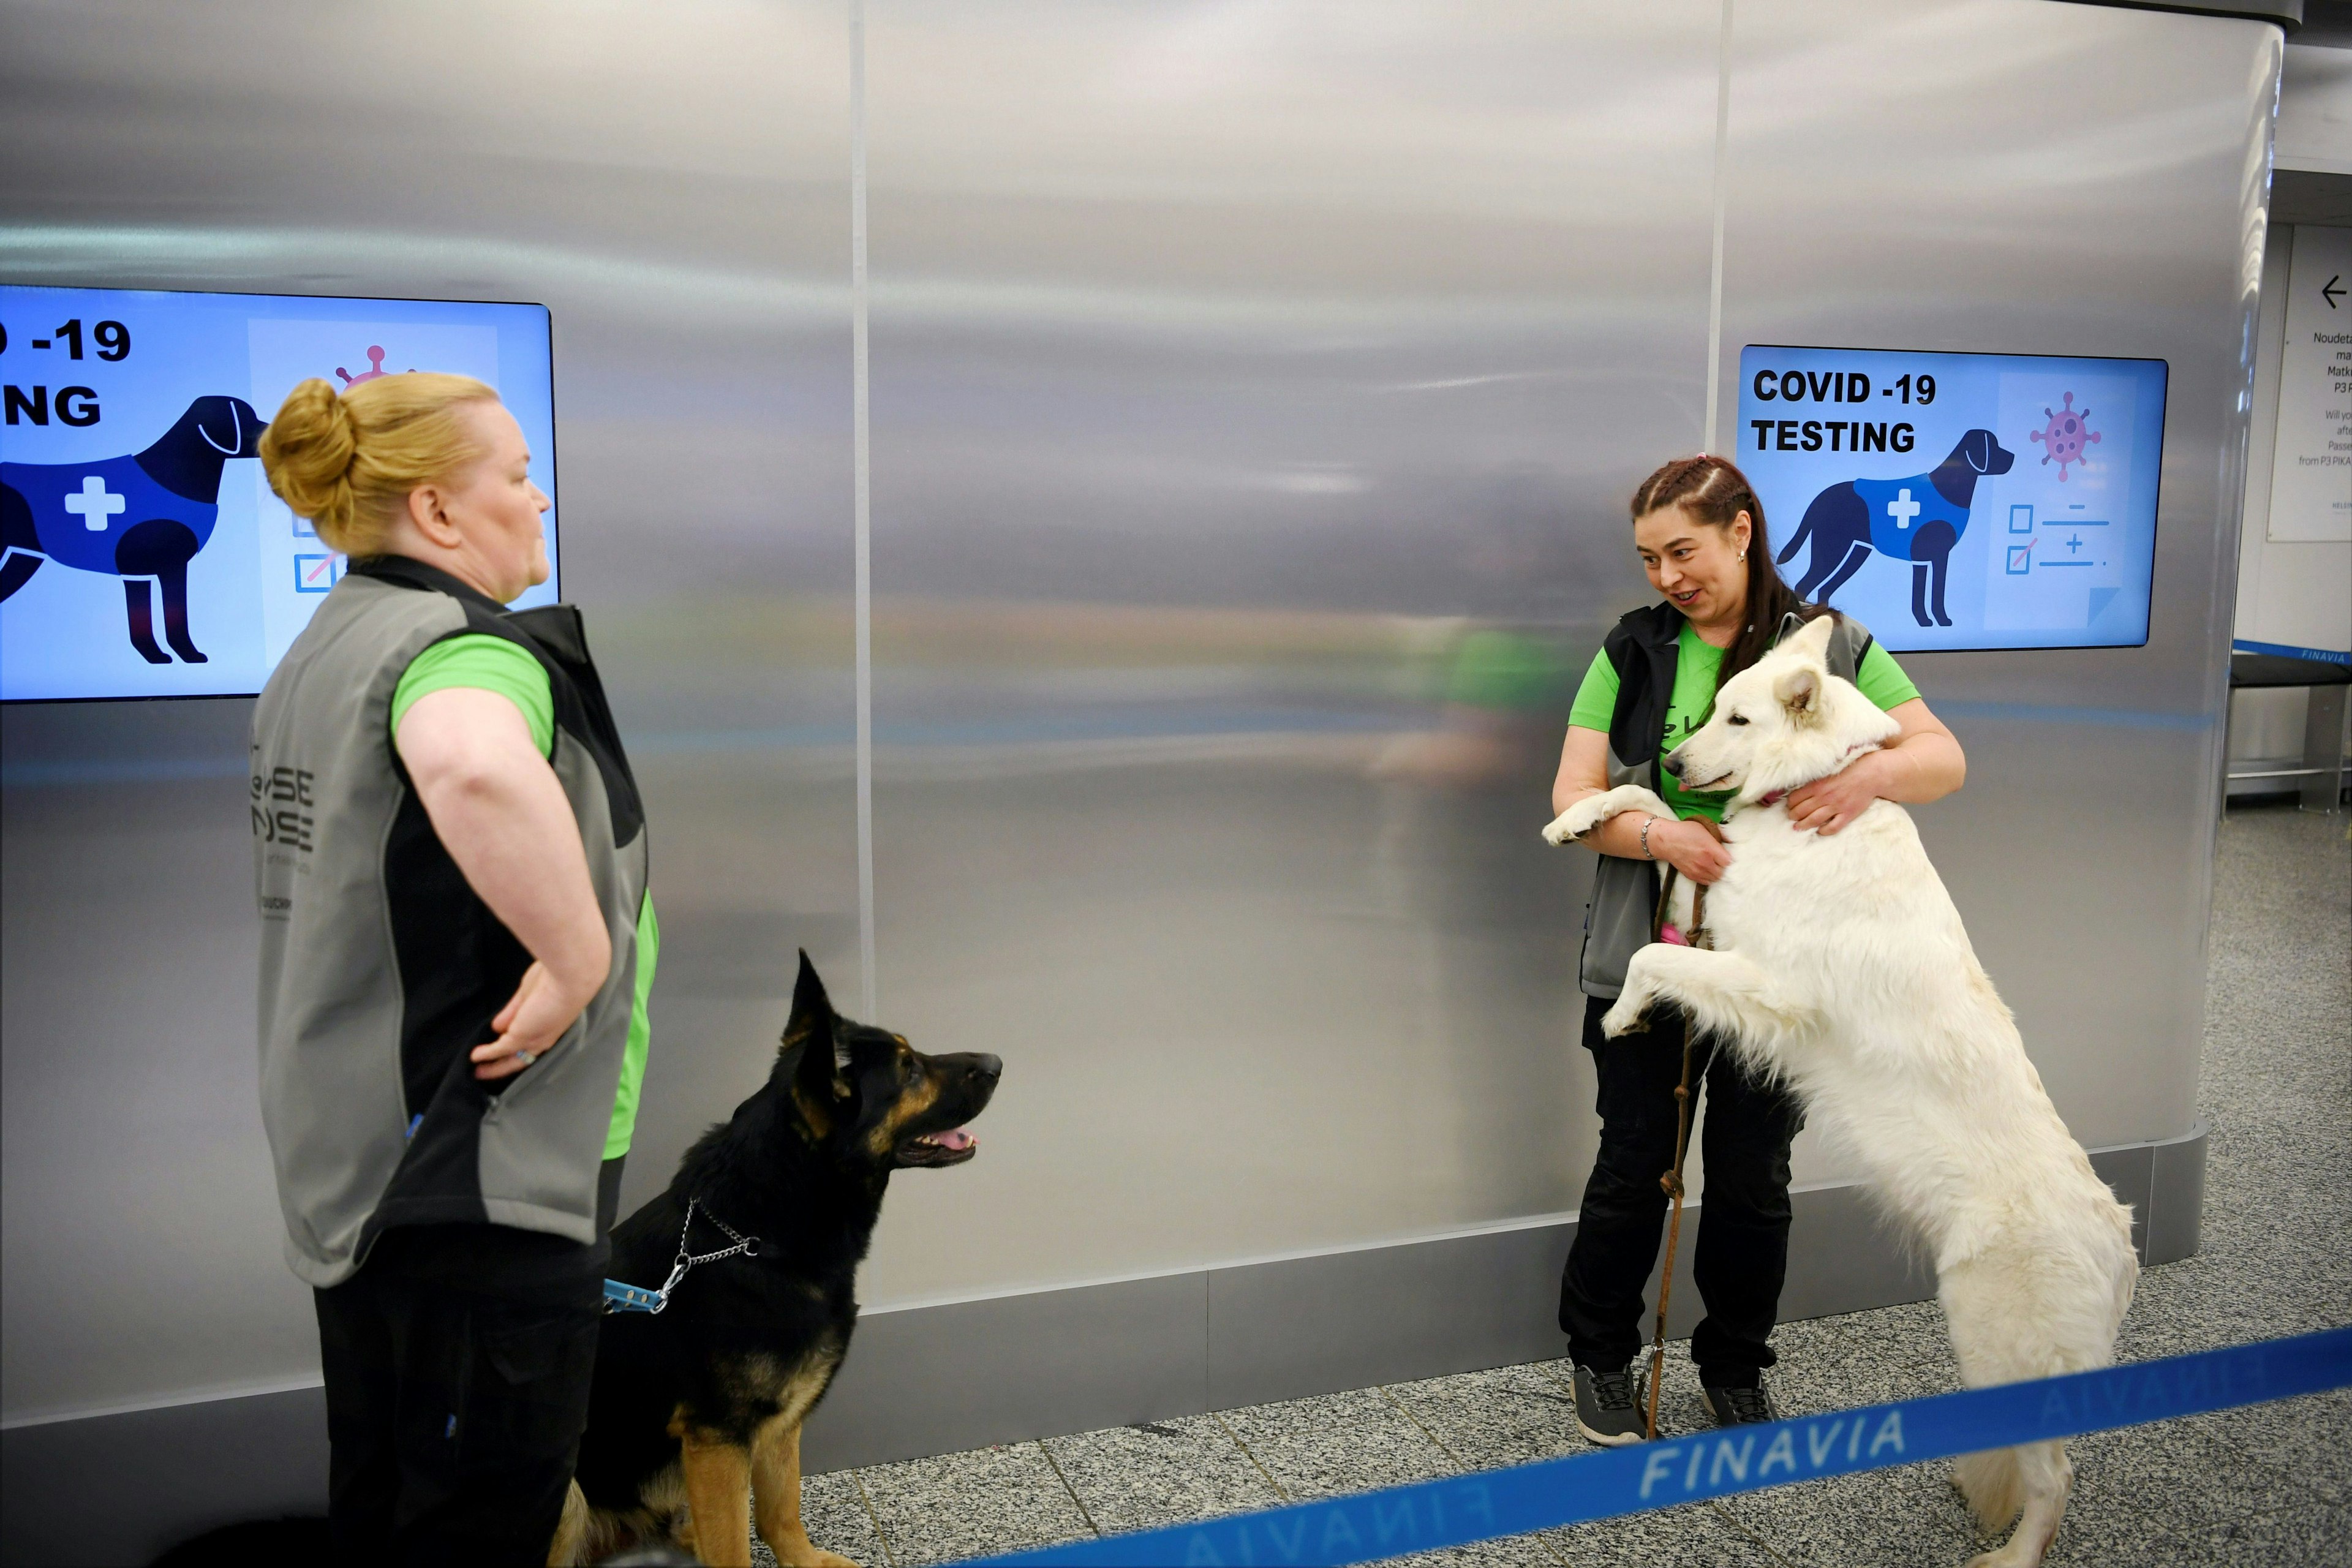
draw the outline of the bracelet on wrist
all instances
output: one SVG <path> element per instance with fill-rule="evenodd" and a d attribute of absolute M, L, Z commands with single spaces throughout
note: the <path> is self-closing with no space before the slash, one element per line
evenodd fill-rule
<path fill-rule="evenodd" d="M 1639 845 L 1644 857 L 1654 862 L 1657 858 L 1649 844 L 1649 835 L 1652 827 L 1660 820 L 1655 815 L 1646 816 L 1639 836 Z"/>

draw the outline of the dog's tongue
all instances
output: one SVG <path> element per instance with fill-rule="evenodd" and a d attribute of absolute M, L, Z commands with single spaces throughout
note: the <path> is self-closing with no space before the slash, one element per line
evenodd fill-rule
<path fill-rule="evenodd" d="M 974 1141 L 969 1131 L 962 1127 L 930 1135 L 930 1141 L 952 1152 L 961 1152 L 971 1146 Z"/>

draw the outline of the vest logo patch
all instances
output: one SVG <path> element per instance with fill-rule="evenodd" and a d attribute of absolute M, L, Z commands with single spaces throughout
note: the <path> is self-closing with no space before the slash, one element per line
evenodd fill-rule
<path fill-rule="evenodd" d="M 314 772 L 279 765 L 264 773 L 257 771 L 250 777 L 251 819 L 254 834 L 264 844 L 286 846 L 307 853 L 314 848 Z"/>

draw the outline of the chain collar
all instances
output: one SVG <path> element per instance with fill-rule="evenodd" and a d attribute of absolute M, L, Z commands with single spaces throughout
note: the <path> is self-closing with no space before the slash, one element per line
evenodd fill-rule
<path fill-rule="evenodd" d="M 625 1311 L 643 1311 L 657 1315 L 666 1308 L 673 1292 L 694 1267 L 738 1256 L 759 1257 L 760 1237 L 744 1237 L 705 1210 L 702 1216 L 733 1241 L 730 1247 L 696 1256 L 689 1251 L 689 1238 L 699 1200 L 690 1200 L 672 1270 L 663 1286 L 656 1292 L 614 1279 L 605 1280 L 604 1310 L 607 1313 Z"/>

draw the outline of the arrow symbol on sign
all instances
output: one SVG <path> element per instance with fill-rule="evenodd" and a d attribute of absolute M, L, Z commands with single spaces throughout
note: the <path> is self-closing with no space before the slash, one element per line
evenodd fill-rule
<path fill-rule="evenodd" d="M 2340 285 L 2340 274 L 2331 277 L 2328 284 L 2323 287 L 2320 291 L 2331 310 L 2336 309 L 2336 299 L 2347 291 Z"/>

